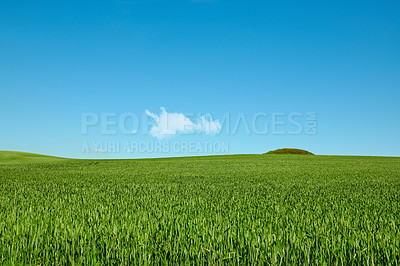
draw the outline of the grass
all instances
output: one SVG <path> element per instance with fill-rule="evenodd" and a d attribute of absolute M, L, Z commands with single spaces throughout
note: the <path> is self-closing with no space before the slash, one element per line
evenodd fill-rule
<path fill-rule="evenodd" d="M 400 264 L 400 158 L 335 156 L 267 155 L 246 155 L 130 160 L 84 160 L 64 159 L 23 154 L 0 152 L 0 264 L 70 265 L 131 264 L 285 264 L 323 264 L 328 265 L 347 264 L 382 265 Z"/>
<path fill-rule="evenodd" d="M 0 164 L 19 163 L 24 163 L 43 162 L 45 163 L 53 161 L 65 160 L 65 158 L 56 157 L 38 154 L 24 152 L 6 151 L 0 151 Z"/>
<path fill-rule="evenodd" d="M 284 149 L 279 149 L 267 152 L 266 154 L 290 154 L 307 155 L 314 155 L 314 154 L 308 151 L 300 149 L 290 148 L 282 148 Z"/>

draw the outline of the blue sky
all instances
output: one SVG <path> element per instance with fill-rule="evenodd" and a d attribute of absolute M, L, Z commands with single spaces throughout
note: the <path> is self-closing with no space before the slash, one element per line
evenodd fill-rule
<path fill-rule="evenodd" d="M 103 152 L 95 152 L 94 143 L 136 143 L 172 145 L 176 143 L 227 143 L 230 148 L 222 153 L 260 153 L 282 147 L 304 148 L 318 154 L 390 155 L 398 156 L 400 148 L 400 19 L 400 1 L 253 1 L 197 0 L 163 1 L 159 0 L 77 1 L 17 1 L 3 0 L 0 4 L 0 140 L 0 150 L 15 150 L 78 158 L 131 158 L 213 154 L 221 153 L 213 150 L 196 152 L 172 151 L 112 152 L 109 147 L 98 148 Z M 115 122 L 124 114 L 132 113 L 143 119 L 146 110 L 156 115 L 161 115 L 160 107 L 165 107 L 167 112 L 185 115 L 196 114 L 190 119 L 195 125 L 203 114 L 211 113 L 214 122 L 229 114 L 233 124 L 242 113 L 249 122 L 260 112 L 268 115 L 259 119 L 260 128 L 264 122 L 271 128 L 273 114 L 282 114 L 284 134 L 255 134 L 252 128 L 249 133 L 242 125 L 234 133 L 223 130 L 216 134 L 206 134 L 200 130 L 191 134 L 179 134 L 161 139 L 140 130 L 135 134 L 123 134 L 117 124 L 115 134 L 103 134 L 101 127 L 101 114 L 116 113 Z M 298 113 L 297 122 L 306 128 L 306 112 L 317 113 L 317 133 L 287 134 L 290 129 L 287 121 L 289 114 Z M 90 127 L 88 134 L 82 134 L 82 114 L 97 114 L 100 118 L 99 125 Z M 89 146 L 90 152 L 84 152 L 85 145 Z"/>

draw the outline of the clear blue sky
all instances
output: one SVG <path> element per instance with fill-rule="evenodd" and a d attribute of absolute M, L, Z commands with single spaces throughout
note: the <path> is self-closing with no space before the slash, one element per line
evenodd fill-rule
<path fill-rule="evenodd" d="M 104 135 L 94 126 L 86 136 L 81 133 L 82 113 L 105 113 L 110 112 L 143 114 L 147 109 L 158 115 L 163 105 L 168 112 L 191 113 L 211 113 L 215 119 L 221 119 L 227 112 L 235 119 L 241 112 L 250 118 L 259 112 L 268 113 L 270 122 L 272 113 L 317 112 L 318 131 L 315 135 L 300 134 L 296 135 L 250 134 L 241 129 L 235 134 L 221 133 L 213 136 L 201 134 L 179 135 L 161 140 L 166 143 L 185 142 L 229 142 L 229 153 L 262 153 L 275 148 L 288 147 L 304 148 L 318 154 L 400 155 L 400 1 L 273 1 L 191 0 L 169 1 L 154 0 L 78 1 L 21 1 L 1 0 L 0 5 L 0 150 L 13 150 L 82 158 L 128 158 L 188 155 L 183 152 L 103 153 L 82 153 L 82 144 L 96 142 L 158 142 L 158 139 L 140 132 L 134 135 Z"/>

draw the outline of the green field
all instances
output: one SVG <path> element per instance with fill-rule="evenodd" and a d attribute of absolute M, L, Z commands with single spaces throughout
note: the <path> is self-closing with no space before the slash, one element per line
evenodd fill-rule
<path fill-rule="evenodd" d="M 345 264 L 400 264 L 400 158 L 340 156 L 269 155 L 244 155 L 128 160 L 86 160 L 66 159 L 12 152 L 0 152 L 0 264 L 74 264 L 116 264 L 120 265 L 137 264 L 312 264 L 340 265 Z"/>

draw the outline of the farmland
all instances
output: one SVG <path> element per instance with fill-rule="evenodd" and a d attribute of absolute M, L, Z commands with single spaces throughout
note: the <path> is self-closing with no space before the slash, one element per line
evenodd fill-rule
<path fill-rule="evenodd" d="M 400 158 L 378 157 L 278 155 L 240 155 L 130 160 L 87 160 L 67 159 L 12 152 L 0 152 L 0 264 L 71 264 L 75 265 L 122 264 L 302 264 L 400 264 Z"/>

